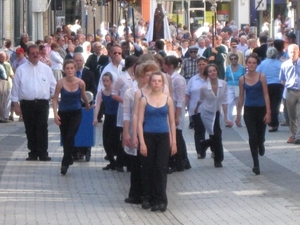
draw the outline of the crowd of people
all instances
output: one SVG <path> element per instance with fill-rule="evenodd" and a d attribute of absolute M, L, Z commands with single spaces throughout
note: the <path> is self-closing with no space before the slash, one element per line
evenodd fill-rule
<path fill-rule="evenodd" d="M 268 125 L 270 133 L 278 131 L 279 125 L 278 115 L 282 98 L 284 103 L 286 124 L 290 127 L 291 135 L 287 143 L 300 144 L 300 120 L 297 108 L 300 101 L 298 79 L 300 72 L 299 47 L 296 43 L 296 36 L 290 29 L 283 32 L 282 39 L 273 40 L 263 31 L 257 40 L 247 24 L 240 32 L 231 20 L 223 27 L 219 24 L 215 30 L 207 24 L 192 34 L 186 28 L 179 25 L 175 30 L 173 21 L 169 25 L 173 40 L 157 40 L 148 43 L 144 38 L 147 31 L 144 21 L 140 20 L 135 29 L 136 36 L 132 37 L 132 31 L 121 22 L 120 27 L 107 28 L 107 23 L 103 22 L 98 36 L 84 35 L 78 21 L 71 28 L 65 25 L 52 35 L 46 36 L 44 41 L 30 42 L 27 34 L 22 35 L 20 44 L 14 52 L 10 39 L 5 41 L 5 48 L 0 53 L 0 97 L 0 122 L 14 121 L 14 113 L 19 116 L 19 121 L 24 121 L 29 151 L 27 161 L 51 161 L 48 152 L 48 124 L 49 102 L 52 98 L 52 103 L 55 123 L 59 126 L 64 153 L 61 165 L 61 174 L 65 175 L 72 164 L 82 156 L 74 148 L 74 140 L 82 118 L 81 108 L 95 107 L 93 122 L 94 127 L 104 120 L 102 133 L 104 150 L 109 164 L 102 169 L 123 172 L 125 167 L 131 172 L 129 195 L 124 202 L 134 204 L 142 204 L 142 208 L 165 212 L 168 202 L 166 191 L 167 183 L 167 174 L 187 170 L 191 168 L 183 133 L 186 109 L 189 116 L 189 128 L 194 130 L 195 149 L 198 159 L 204 159 L 209 146 L 216 169 L 222 167 L 224 158 L 222 139 L 222 129 L 234 126 L 242 127 L 242 108 L 245 123 L 249 136 L 250 151 L 253 159 L 253 174 L 260 174 L 259 157 L 265 154 L 265 132 Z M 89 103 L 84 91 L 89 91 L 94 94 L 95 99 Z M 236 106 L 236 118 L 233 114 Z"/>

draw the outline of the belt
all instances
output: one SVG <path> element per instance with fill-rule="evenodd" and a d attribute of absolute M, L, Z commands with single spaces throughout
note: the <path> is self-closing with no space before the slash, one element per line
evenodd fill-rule
<path fill-rule="evenodd" d="M 19 102 L 24 103 L 38 103 L 49 102 L 49 100 L 43 99 L 36 99 L 32 100 L 22 100 Z"/>

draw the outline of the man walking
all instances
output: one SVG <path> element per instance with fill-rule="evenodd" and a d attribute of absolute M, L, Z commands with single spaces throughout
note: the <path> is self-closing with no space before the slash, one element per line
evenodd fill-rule
<path fill-rule="evenodd" d="M 286 90 L 286 104 L 289 120 L 289 125 L 290 131 L 292 136 L 290 138 L 286 143 L 291 143 L 300 144 L 300 117 L 298 112 L 300 105 L 300 67 L 299 50 L 299 46 L 295 44 L 291 44 L 288 49 L 289 60 L 282 63 L 279 76 L 281 81 L 285 84 Z"/>
<path fill-rule="evenodd" d="M 13 83 L 12 94 L 12 101 L 14 105 L 16 114 L 18 115 L 22 114 L 23 116 L 27 139 L 27 146 L 29 150 L 27 161 L 35 161 L 39 158 L 40 161 L 50 161 L 51 159 L 48 155 L 48 126 L 49 104 L 49 100 L 54 94 L 56 83 L 56 81 L 49 66 L 39 61 L 39 47 L 36 45 L 32 45 L 27 48 L 28 61 L 18 68 L 16 71 Z"/>

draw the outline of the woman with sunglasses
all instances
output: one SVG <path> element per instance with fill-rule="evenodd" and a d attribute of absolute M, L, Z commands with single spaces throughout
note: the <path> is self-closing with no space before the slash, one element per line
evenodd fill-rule
<path fill-rule="evenodd" d="M 228 87 L 227 99 L 228 103 L 227 112 L 227 119 L 232 122 L 233 122 L 233 111 L 235 105 L 237 108 L 237 102 L 239 94 L 239 88 L 238 84 L 239 80 L 240 77 L 245 74 L 245 68 L 240 64 L 238 64 L 239 57 L 237 54 L 233 53 L 229 56 L 230 64 L 226 69 L 225 75 L 225 79 L 223 80 L 227 81 Z M 239 122 L 238 127 L 239 127 L 243 126 Z M 228 124 L 227 127 L 231 127 Z"/>

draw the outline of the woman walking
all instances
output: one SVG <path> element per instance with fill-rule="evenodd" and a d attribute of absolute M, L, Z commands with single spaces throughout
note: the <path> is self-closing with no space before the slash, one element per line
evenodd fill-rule
<path fill-rule="evenodd" d="M 225 74 L 225 79 L 223 80 L 227 81 L 228 87 L 227 101 L 228 105 L 227 110 L 227 119 L 231 122 L 233 122 L 233 112 L 234 106 L 237 106 L 237 104 L 239 93 L 239 78 L 243 75 L 245 74 L 245 68 L 240 64 L 238 64 L 239 57 L 236 53 L 232 53 L 229 58 L 230 62 L 230 66 L 227 66 Z M 240 127 L 243 125 L 239 124 L 237 125 Z"/>
<path fill-rule="evenodd" d="M 63 67 L 66 76 L 58 81 L 56 87 L 55 93 L 53 99 L 53 105 L 54 119 L 55 123 L 59 126 L 61 133 L 61 137 L 63 148 L 64 153 L 61 165 L 61 174 L 64 175 L 67 173 L 69 166 L 73 164 L 73 159 L 74 145 L 75 137 L 79 128 L 82 116 L 81 105 L 81 99 L 83 99 L 85 104 L 85 108 L 88 110 L 90 106 L 85 93 L 85 85 L 84 81 L 80 79 L 75 76 L 76 70 L 76 65 L 75 61 L 71 60 L 65 60 Z M 58 102 L 59 93 L 61 97 L 59 104 Z"/>
<path fill-rule="evenodd" d="M 198 104 L 195 111 L 196 111 L 200 105 L 200 115 L 204 125 L 206 129 L 209 134 L 209 139 L 200 142 L 201 148 L 201 157 L 205 158 L 207 148 L 210 147 L 214 155 L 214 166 L 217 168 L 223 167 L 222 162 L 224 158 L 222 139 L 222 134 L 221 123 L 224 118 L 226 125 L 232 126 L 231 122 L 227 120 L 227 83 L 219 78 L 218 80 L 219 74 L 218 67 L 214 64 L 210 64 L 205 67 L 203 74 L 207 82 L 200 90 L 200 96 Z"/>
<path fill-rule="evenodd" d="M 249 137 L 249 143 L 254 165 L 252 172 L 256 174 L 256 175 L 260 174 L 260 169 L 258 155 L 263 156 L 265 153 L 265 149 L 264 145 L 265 139 L 265 134 L 266 124 L 270 123 L 271 119 L 270 101 L 269 99 L 267 83 L 265 75 L 256 71 L 259 61 L 257 54 L 253 53 L 247 57 L 246 61 L 246 65 L 248 68 L 248 72 L 243 76 L 239 80 L 239 86 L 240 90 L 239 94 L 237 114 L 236 121 L 237 126 L 241 121 L 241 110 L 244 103 L 244 119 L 247 129 Z"/>

